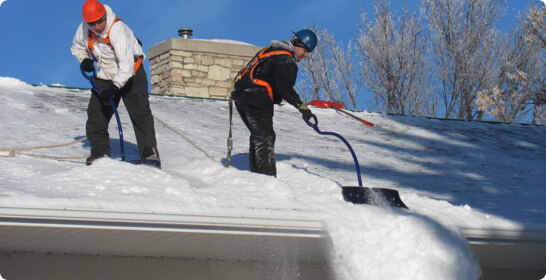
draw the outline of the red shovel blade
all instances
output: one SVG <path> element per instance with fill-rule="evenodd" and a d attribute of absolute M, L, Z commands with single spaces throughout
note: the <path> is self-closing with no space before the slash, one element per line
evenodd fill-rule
<path fill-rule="evenodd" d="M 358 120 L 364 124 L 368 126 L 374 126 L 374 124 L 365 120 L 362 119 L 352 114 L 345 111 L 343 105 L 339 103 L 335 102 L 326 101 L 320 100 L 313 100 L 309 102 L 305 105 L 310 105 L 321 108 L 332 108 Z"/>
<path fill-rule="evenodd" d="M 305 105 L 310 105 L 321 108 L 333 108 L 344 109 L 344 107 L 342 104 L 335 102 L 326 101 L 320 100 L 313 100 L 309 102 Z"/>
<path fill-rule="evenodd" d="M 381 205 L 385 203 L 393 207 L 408 208 L 401 199 L 398 191 L 392 189 L 380 188 L 371 188 L 355 186 L 342 186 L 342 192 L 343 196 L 346 201 L 351 202 L 355 204 L 360 204 Z"/>

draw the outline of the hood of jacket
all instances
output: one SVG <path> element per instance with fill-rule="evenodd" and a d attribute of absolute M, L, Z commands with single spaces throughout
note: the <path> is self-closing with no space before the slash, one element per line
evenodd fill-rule
<path fill-rule="evenodd" d="M 292 44 L 289 40 L 280 41 L 274 40 L 269 44 L 274 48 L 277 48 L 282 49 L 288 51 L 293 55 L 295 56 L 294 46 Z"/>
<path fill-rule="evenodd" d="M 114 21 L 116 17 L 115 13 L 113 11 L 108 5 L 104 4 L 106 12 L 107 20 L 107 22 L 106 27 L 102 33 L 98 33 L 89 28 L 89 26 L 87 23 L 87 28 L 93 32 L 99 37 L 103 37 L 103 35 L 106 36 L 106 35 L 114 22 Z"/>

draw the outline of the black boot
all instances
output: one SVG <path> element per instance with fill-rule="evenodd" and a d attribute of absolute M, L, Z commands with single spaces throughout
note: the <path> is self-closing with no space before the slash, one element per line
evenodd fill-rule
<path fill-rule="evenodd" d="M 161 163 L 157 149 L 157 148 L 153 147 L 155 148 L 146 148 L 144 151 L 143 159 L 139 160 L 134 160 L 130 161 L 130 163 L 142 165 L 146 165 L 154 167 L 161 169 Z"/>
<path fill-rule="evenodd" d="M 105 157 L 108 157 L 108 155 L 104 154 L 98 154 L 96 155 L 92 155 L 86 159 L 86 165 L 88 166 L 90 165 L 97 159 Z"/>

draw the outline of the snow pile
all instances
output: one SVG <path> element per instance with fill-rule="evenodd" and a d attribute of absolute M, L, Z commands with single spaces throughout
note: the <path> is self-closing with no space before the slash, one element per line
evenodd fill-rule
<path fill-rule="evenodd" d="M 328 220 L 328 230 L 334 243 L 337 254 L 334 259 L 340 273 L 341 279 L 477 279 L 479 268 L 473 260 L 470 248 L 465 245 L 463 237 L 457 233 L 457 228 L 440 225 L 435 221 L 421 215 L 404 213 L 368 206 L 365 216 L 361 214 L 362 207 L 355 206 L 352 212 L 346 213 L 341 217 L 338 216 Z"/>
<path fill-rule="evenodd" d="M 341 185 L 357 185 L 353 160 L 343 143 L 334 138 L 319 135 L 302 121 L 297 110 L 289 106 L 276 106 L 276 117 L 278 178 L 251 173 L 247 167 L 248 132 L 238 117 L 234 115 L 234 153 L 230 168 L 224 168 L 228 119 L 227 102 L 156 96 L 151 97 L 163 170 L 119 162 L 119 145 L 115 120 L 110 125 L 112 159 L 101 159 L 88 167 L 83 164 L 90 145 L 86 140 L 62 147 L 33 149 L 13 156 L 8 148 L 40 146 L 71 142 L 84 137 L 88 91 L 43 86 L 33 87 L 15 79 L 0 77 L 0 134 L 0 205 L 18 207 L 43 207 L 77 209 L 101 209 L 121 211 L 257 216 L 322 220 L 332 240 L 331 258 L 338 279 L 478 279 L 479 268 L 465 239 L 459 232 L 458 227 L 519 228 L 532 225 L 542 227 L 545 208 L 539 201 L 544 195 L 537 171 L 544 170 L 544 157 L 543 128 L 444 121 L 363 113 L 355 113 L 376 124 L 372 129 L 332 110 L 313 108 L 322 129 L 334 131 L 346 137 L 359 157 L 365 186 L 396 188 L 410 210 L 392 209 L 346 203 L 341 196 Z M 119 110 L 124 132 L 126 157 L 130 161 L 138 156 L 133 131 L 125 109 L 121 104 Z M 522 154 L 516 154 L 504 143 L 517 143 L 521 153 L 527 153 L 526 164 L 518 163 Z M 495 135 L 494 129 L 513 131 L 509 134 Z M 56 160 L 52 157 L 66 156 L 75 158 Z M 482 139 L 471 138 L 481 134 Z"/>

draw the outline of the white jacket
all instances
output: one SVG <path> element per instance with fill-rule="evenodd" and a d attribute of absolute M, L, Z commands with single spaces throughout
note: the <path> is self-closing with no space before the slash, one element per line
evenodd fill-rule
<path fill-rule="evenodd" d="M 118 21 L 114 23 L 115 14 L 108 5 L 104 5 L 106 10 L 107 18 L 107 26 L 102 34 L 95 34 L 99 37 L 106 38 L 108 31 L 111 26 L 110 37 L 110 42 L 114 48 L 113 51 L 108 44 L 94 42 L 93 54 L 97 59 L 97 69 L 98 67 L 97 77 L 106 80 L 112 80 L 115 85 L 121 89 L 134 74 L 135 59 L 141 56 L 146 57 L 132 30 L 122 21 Z M 86 22 L 82 22 L 79 27 L 74 37 L 71 49 L 72 54 L 77 58 L 80 63 L 86 58 L 92 59 L 88 47 L 88 34 L 89 26 Z"/>

